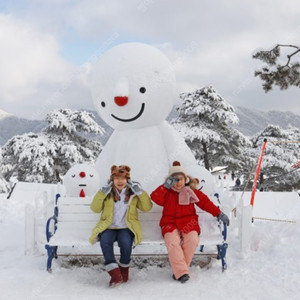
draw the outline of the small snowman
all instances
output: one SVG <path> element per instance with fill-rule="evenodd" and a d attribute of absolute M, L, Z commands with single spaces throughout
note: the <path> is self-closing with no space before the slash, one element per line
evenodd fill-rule
<path fill-rule="evenodd" d="M 194 156 L 179 133 L 169 124 L 165 120 L 172 108 L 176 99 L 176 80 L 172 64 L 162 52 L 151 46 L 140 43 L 125 43 L 112 48 L 102 55 L 92 68 L 92 93 L 94 104 L 101 118 L 114 129 L 114 131 L 96 161 L 96 168 L 101 174 L 101 185 L 108 178 L 111 165 L 130 165 L 132 170 L 132 177 L 138 180 L 147 192 L 151 192 L 159 185 L 163 183 L 174 160 L 178 160 L 191 175 L 205 181 L 206 188 L 202 190 L 208 194 L 212 193 L 213 180 L 211 174 L 204 168 L 199 166 Z"/>
<path fill-rule="evenodd" d="M 71 167 L 63 177 L 63 185 L 66 191 L 66 196 L 73 197 L 90 197 L 94 196 L 99 188 L 99 183 L 100 181 L 99 174 L 96 169 L 92 166 L 87 164 L 79 164 Z"/>

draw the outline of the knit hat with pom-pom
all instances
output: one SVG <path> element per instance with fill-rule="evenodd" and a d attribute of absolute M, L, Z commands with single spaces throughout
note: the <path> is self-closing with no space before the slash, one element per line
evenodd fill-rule
<path fill-rule="evenodd" d="M 174 161 L 172 166 L 169 171 L 169 176 L 176 175 L 176 174 L 180 174 L 184 175 L 184 176 L 186 180 L 187 183 L 188 181 L 188 177 L 184 169 L 181 165 L 180 162 L 176 161 Z"/>

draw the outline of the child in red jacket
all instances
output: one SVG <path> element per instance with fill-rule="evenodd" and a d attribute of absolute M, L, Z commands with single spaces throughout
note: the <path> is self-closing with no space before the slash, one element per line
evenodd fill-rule
<path fill-rule="evenodd" d="M 173 278 L 183 283 L 189 279 L 189 266 L 192 260 L 195 251 L 199 243 L 200 228 L 198 221 L 198 216 L 195 209 L 195 204 L 203 210 L 208 212 L 222 221 L 229 225 L 229 219 L 218 207 L 214 205 L 206 195 L 197 189 L 194 190 L 187 186 L 189 180 L 185 171 L 179 162 L 175 161 L 169 172 L 169 176 L 164 183 L 151 193 L 151 199 L 157 204 L 163 207 L 162 216 L 160 222 L 161 229 L 167 249 L 170 263 L 173 271 Z"/>

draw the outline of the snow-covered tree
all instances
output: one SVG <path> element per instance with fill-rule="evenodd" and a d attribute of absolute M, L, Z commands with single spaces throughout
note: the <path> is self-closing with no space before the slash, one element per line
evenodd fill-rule
<path fill-rule="evenodd" d="M 278 44 L 270 50 L 261 50 L 256 52 L 253 56 L 253 58 L 258 59 L 266 64 L 259 70 L 255 70 L 255 76 L 259 76 L 263 82 L 263 89 L 267 92 L 271 90 L 274 85 L 278 86 L 282 90 L 292 86 L 300 87 L 300 62 L 296 60 L 297 55 L 299 60 L 300 50 L 300 47 L 295 45 L 286 45 Z M 286 61 L 282 62 L 282 49 L 290 51 L 286 53 Z"/>
<path fill-rule="evenodd" d="M 268 139 L 260 173 L 263 174 L 264 179 L 262 184 L 265 188 L 273 190 L 283 190 L 300 189 L 300 169 L 291 167 L 300 160 L 300 129 L 292 127 L 285 129 L 280 128 L 279 126 L 269 125 L 262 131 L 252 138 L 252 141 L 254 146 L 253 150 L 256 154 L 259 153 L 264 138 Z"/>
<path fill-rule="evenodd" d="M 94 162 L 101 150 L 101 146 L 98 142 L 90 140 L 84 137 L 84 133 L 104 134 L 104 129 L 95 122 L 93 114 L 82 111 L 72 111 L 68 109 L 59 109 L 51 112 L 45 117 L 49 125 L 42 133 L 38 134 L 30 133 L 14 137 L 7 142 L 3 149 L 4 158 L 3 163 L 6 165 L 7 171 L 4 176 L 8 179 L 12 176 L 16 176 L 21 181 L 30 181 L 52 183 L 60 181 L 59 175 L 65 174 L 68 169 L 73 165 L 77 163 L 90 162 Z"/>
<path fill-rule="evenodd" d="M 2 162 L 3 160 L 2 152 L 2 148 L 0 146 L 0 193 L 7 193 L 9 190 L 9 184 L 5 179 L 3 176 L 4 168 L 4 166 Z"/>
<path fill-rule="evenodd" d="M 204 161 L 204 165 L 207 170 L 213 167 L 223 165 L 228 166 L 228 170 L 241 170 L 247 165 L 248 159 L 244 156 L 243 147 L 250 147 L 250 141 L 238 131 L 230 126 L 238 122 L 238 118 L 232 106 L 226 102 L 224 98 L 218 94 L 212 86 L 196 90 L 192 93 L 184 93 L 180 95 L 182 102 L 178 109 L 179 116 L 173 124 L 176 129 L 182 133 L 187 143 L 194 153 L 196 158 L 200 161 Z"/>

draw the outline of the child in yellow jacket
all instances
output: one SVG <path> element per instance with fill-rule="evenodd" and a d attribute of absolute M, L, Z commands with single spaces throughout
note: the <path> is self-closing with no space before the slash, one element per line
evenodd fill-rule
<path fill-rule="evenodd" d="M 93 230 L 89 241 L 93 244 L 98 240 L 100 244 L 105 261 L 105 267 L 111 277 L 109 285 L 112 286 L 128 281 L 129 265 L 131 258 L 131 253 L 133 241 L 137 244 L 141 243 L 142 235 L 141 225 L 138 219 L 138 214 L 137 209 L 146 212 L 152 209 L 152 203 L 148 194 L 144 191 L 139 183 L 130 180 L 130 167 L 125 165 L 115 166 L 111 166 L 111 175 L 107 185 L 101 188 L 94 197 L 90 206 L 92 211 L 96 213 L 102 212 L 99 222 Z M 113 249 L 113 245 L 116 240 L 120 249 L 120 260 L 118 265 L 116 261 Z"/>

